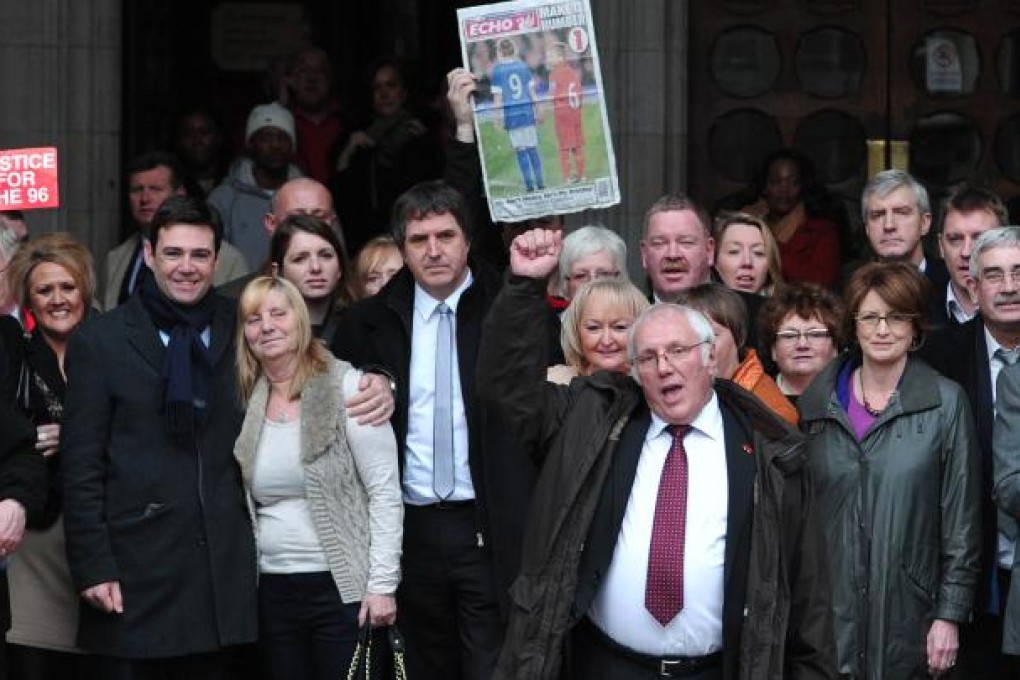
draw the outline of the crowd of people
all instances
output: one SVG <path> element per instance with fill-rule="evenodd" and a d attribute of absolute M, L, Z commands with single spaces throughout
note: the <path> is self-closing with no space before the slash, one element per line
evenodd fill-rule
<path fill-rule="evenodd" d="M 0 217 L 0 546 L 9 586 L 6 677 L 127 679 L 344 678 L 363 630 L 385 651 L 387 625 L 401 627 L 411 679 L 864 678 L 1020 678 L 1020 579 L 1013 581 L 1020 499 L 1020 237 L 994 192 L 960 184 L 934 214 L 925 187 L 904 170 L 885 170 L 870 178 L 861 195 L 861 244 L 822 203 L 801 152 L 783 150 L 766 160 L 756 195 L 714 216 L 689 195 L 666 194 L 646 209 L 640 246 L 641 273 L 628 271 L 627 244 L 613 231 L 593 223 L 566 233 L 558 216 L 516 225 L 487 225 L 470 101 L 478 79 L 464 68 L 447 75 L 454 133 L 445 143 L 445 165 L 434 164 L 421 122 L 406 110 L 402 70 L 389 60 L 373 70 L 373 121 L 342 141 L 340 111 L 329 99 L 329 64 L 322 51 L 306 47 L 289 60 L 290 97 L 252 108 L 244 133 L 248 151 L 228 166 L 218 154 L 214 119 L 197 109 L 182 119 L 178 151 L 142 153 L 125 172 L 131 237 L 107 254 L 91 253 L 67 233 L 29 236 L 20 213 Z M 501 258 L 477 246 L 503 227 Z M 923 239 L 934 224 L 940 254 L 926 252 Z M 372 179 L 370 192 L 351 178 L 364 170 Z"/>

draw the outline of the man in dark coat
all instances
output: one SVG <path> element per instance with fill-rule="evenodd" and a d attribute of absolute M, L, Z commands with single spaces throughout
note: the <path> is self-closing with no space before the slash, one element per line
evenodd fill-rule
<path fill-rule="evenodd" d="M 104 657 L 105 677 L 142 679 L 176 677 L 198 680 L 226 678 L 230 647 L 255 641 L 257 633 L 255 544 L 233 448 L 242 417 L 235 385 L 235 305 L 210 290 L 223 230 L 202 201 L 173 195 L 156 211 L 144 247 L 145 262 L 154 275 L 145 279 L 138 293 L 113 312 L 88 320 L 70 342 L 66 362 L 68 385 L 62 439 L 65 528 L 69 563 L 74 583 L 87 604 L 81 608 L 78 642 L 85 650 Z"/>
<path fill-rule="evenodd" d="M 43 511 L 47 490 L 47 475 L 44 457 L 36 451 L 36 433 L 31 423 L 15 407 L 12 401 L 4 399 L 0 402 L 0 557 L 5 557 L 16 550 L 23 536 L 26 522 L 36 522 Z"/>
<path fill-rule="evenodd" d="M 603 371 L 561 387 L 545 382 L 542 330 L 529 321 L 542 306 L 542 282 L 559 256 L 559 237 L 539 229 L 516 238 L 511 254 L 513 276 L 496 301 L 484 330 L 478 368 L 478 389 L 483 401 L 498 403 L 528 452 L 542 465 L 529 510 L 520 574 L 512 588 L 511 622 L 495 677 L 517 680 L 551 680 L 562 677 L 590 680 L 630 680 L 685 676 L 703 678 L 835 678 L 835 653 L 830 623 L 827 575 L 801 435 L 729 381 L 715 381 L 714 339 L 709 321 L 693 310 L 668 303 L 652 306 L 633 325 L 628 350 L 640 385 L 629 377 Z"/>
<path fill-rule="evenodd" d="M 409 677 L 489 679 L 505 632 L 499 604 L 519 560 L 520 540 L 530 480 L 526 465 L 492 466 L 486 452 L 499 427 L 474 399 L 476 357 L 482 322 L 500 286 L 499 276 L 469 255 L 471 231 L 463 196 L 443 182 L 425 182 L 411 188 L 396 201 L 392 229 L 407 265 L 377 295 L 349 309 L 341 322 L 333 348 L 336 355 L 359 366 L 375 365 L 390 371 L 396 380 L 396 411 L 392 422 L 397 439 L 405 505 L 403 580 L 398 595 L 398 614 L 407 639 Z M 446 435 L 440 436 L 441 377 L 448 376 L 453 424 L 446 420 Z M 443 336 L 450 344 L 441 363 Z M 443 470 L 453 478 L 444 482 Z"/>
<path fill-rule="evenodd" d="M 995 499 L 1000 508 L 1015 520 L 1020 519 L 1020 365 L 1014 364 L 1003 369 L 998 380 L 998 400 L 993 443 L 995 478 Z M 999 638 L 993 638 L 993 642 L 1001 641 L 1001 660 L 998 648 L 991 650 L 993 659 L 998 659 L 998 666 L 986 666 L 994 671 L 984 675 L 968 675 L 964 677 L 994 677 L 1009 680 L 1020 679 L 1020 594 L 1020 563 L 1014 557 L 1011 572 L 1011 584 L 1007 593 L 1003 593 L 1004 620 Z M 988 645 L 983 643 L 982 648 L 988 649 Z"/>
<path fill-rule="evenodd" d="M 1008 227 L 987 230 L 978 237 L 968 259 L 970 270 L 969 293 L 978 306 L 978 315 L 961 325 L 948 325 L 932 333 L 919 352 L 920 356 L 943 375 L 959 383 L 969 396 L 975 419 L 981 462 L 981 571 L 975 595 L 975 609 L 972 621 L 961 627 L 958 666 L 962 677 L 1006 677 L 1020 666 L 1015 658 L 1007 658 L 1000 652 L 1003 635 L 1003 620 L 1017 534 L 1015 518 L 997 510 L 994 496 L 993 441 L 997 402 L 996 384 L 999 373 L 1015 358 L 1020 342 L 1020 285 L 1011 275 L 1020 265 L 1020 229 Z M 1010 654 L 1020 651 L 1020 647 L 1014 647 Z"/>
<path fill-rule="evenodd" d="M 955 187 L 943 201 L 941 210 L 942 224 L 938 239 L 940 253 L 946 266 L 946 279 L 941 285 L 933 280 L 931 320 L 932 328 L 962 324 L 972 319 L 978 312 L 977 301 L 973 299 L 968 289 L 969 263 L 976 239 L 984 232 L 1008 224 L 1008 216 L 1005 206 L 1000 198 L 988 189 L 964 184 Z"/>

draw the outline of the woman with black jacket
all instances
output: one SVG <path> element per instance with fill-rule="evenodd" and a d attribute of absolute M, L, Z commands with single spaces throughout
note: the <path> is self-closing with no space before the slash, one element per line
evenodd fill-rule
<path fill-rule="evenodd" d="M 18 304 L 35 318 L 35 328 L 9 349 L 8 371 L 13 372 L 16 409 L 35 426 L 33 457 L 45 468 L 45 504 L 41 512 L 30 518 L 21 547 L 8 564 L 12 625 L 8 635 L 11 677 L 29 680 L 52 678 L 92 678 L 95 660 L 84 655 L 76 645 L 79 599 L 71 581 L 64 545 L 61 494 L 59 490 L 59 443 L 65 391 L 64 356 L 70 336 L 79 328 L 87 315 L 95 289 L 95 279 L 89 250 L 66 234 L 50 234 L 21 247 L 12 259 L 7 275 Z"/>

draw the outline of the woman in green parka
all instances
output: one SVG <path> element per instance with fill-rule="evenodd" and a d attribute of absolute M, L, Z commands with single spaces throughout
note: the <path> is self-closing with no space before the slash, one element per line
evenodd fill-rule
<path fill-rule="evenodd" d="M 872 263 L 855 272 L 846 289 L 848 337 L 854 339 L 854 349 L 830 363 L 800 399 L 801 425 L 809 438 L 809 458 L 821 510 L 832 584 L 833 624 L 837 642 L 839 672 L 846 678 L 895 680 L 945 674 L 954 667 L 958 650 L 958 625 L 968 617 L 979 572 L 980 515 L 979 454 L 971 409 L 963 390 L 908 353 L 922 343 L 928 299 L 926 280 L 909 263 Z"/>

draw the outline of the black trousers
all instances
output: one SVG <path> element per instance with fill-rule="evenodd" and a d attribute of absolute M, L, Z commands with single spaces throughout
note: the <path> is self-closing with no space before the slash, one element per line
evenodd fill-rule
<path fill-rule="evenodd" d="M 955 677 L 968 680 L 1020 680 L 1020 657 L 1002 654 L 1003 617 L 984 612 L 974 617 L 973 621 L 960 626 L 960 646 Z M 999 568 L 997 573 L 1003 611 L 1010 588 L 1011 571 Z"/>
<path fill-rule="evenodd" d="M 570 636 L 570 651 L 567 678 L 571 680 L 661 680 L 662 676 L 659 671 L 637 662 L 611 648 L 601 640 L 592 623 L 584 620 L 575 627 Z M 696 673 L 687 674 L 682 677 L 698 680 L 722 680 L 722 669 L 721 664 Z"/>
<path fill-rule="evenodd" d="M 259 584 L 260 639 L 270 660 L 273 679 L 278 680 L 304 679 L 311 680 L 336 680 L 346 676 L 358 639 L 358 615 L 361 603 L 343 604 L 332 576 L 327 572 L 291 574 L 261 574 Z"/>
<path fill-rule="evenodd" d="M 100 668 L 98 676 L 104 680 L 241 680 L 234 672 L 234 650 L 230 649 L 207 653 L 160 659 L 127 659 L 111 657 L 96 657 L 96 661 Z"/>
<path fill-rule="evenodd" d="M 12 644 L 8 644 L 8 670 L 10 678 L 21 680 L 52 680 L 56 678 L 63 680 L 100 680 L 100 670 L 97 658 L 92 655 L 71 653 Z"/>
<path fill-rule="evenodd" d="M 406 640 L 409 678 L 433 678 L 445 680 L 487 680 L 492 676 L 505 632 L 496 595 L 489 548 L 478 546 L 475 507 L 440 509 L 434 506 L 419 507 L 407 505 L 405 509 L 403 552 L 403 577 L 398 593 L 398 619 Z"/>

